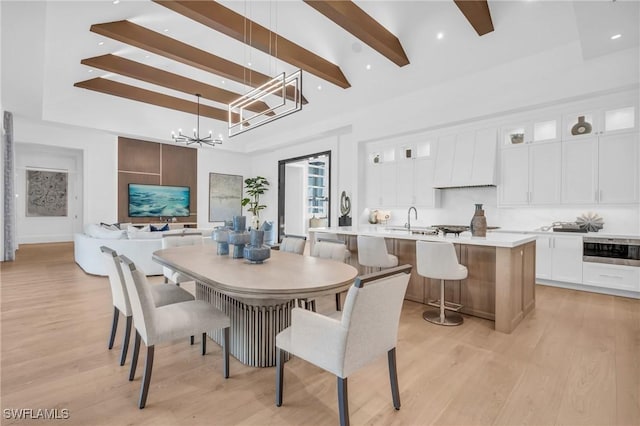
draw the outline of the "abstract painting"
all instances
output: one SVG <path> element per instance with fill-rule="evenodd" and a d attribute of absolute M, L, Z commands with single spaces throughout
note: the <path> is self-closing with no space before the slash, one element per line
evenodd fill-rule
<path fill-rule="evenodd" d="M 67 216 L 68 204 L 68 173 L 38 170 L 27 170 L 26 209 L 26 216 Z"/>
<path fill-rule="evenodd" d="M 238 216 L 242 214 L 242 209 L 241 204 L 243 180 L 242 176 L 216 173 L 210 173 L 209 180 L 209 222 L 216 222 L 231 221 L 234 216 Z"/>

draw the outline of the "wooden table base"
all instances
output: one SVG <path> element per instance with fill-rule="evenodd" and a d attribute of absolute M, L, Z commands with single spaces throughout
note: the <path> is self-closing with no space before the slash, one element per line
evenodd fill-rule
<path fill-rule="evenodd" d="M 247 300 L 242 301 L 228 296 L 202 283 L 196 282 L 196 299 L 207 301 L 230 317 L 231 322 L 230 335 L 230 354 L 244 364 L 256 367 L 271 367 L 276 365 L 276 357 L 275 338 L 278 333 L 290 325 L 291 321 L 291 311 L 295 306 L 294 300 L 283 301 L 279 300 L 270 301 L 257 300 L 253 301 Z M 222 344 L 222 330 L 217 330 L 208 335 L 218 344 Z"/>

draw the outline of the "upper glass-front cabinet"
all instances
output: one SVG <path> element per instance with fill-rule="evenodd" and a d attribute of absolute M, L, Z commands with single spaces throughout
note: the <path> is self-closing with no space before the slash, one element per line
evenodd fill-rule
<path fill-rule="evenodd" d="M 637 108 L 632 105 L 622 105 L 609 108 L 576 111 L 563 116 L 563 139 L 573 139 L 582 137 L 586 135 L 592 136 L 596 135 L 620 133 L 633 131 L 637 129 Z"/>
<path fill-rule="evenodd" d="M 502 127 L 501 132 L 501 144 L 503 147 L 518 146 L 524 144 L 543 142 L 551 142 L 560 140 L 560 122 L 559 118 L 548 117 L 540 120 L 518 123 Z"/>

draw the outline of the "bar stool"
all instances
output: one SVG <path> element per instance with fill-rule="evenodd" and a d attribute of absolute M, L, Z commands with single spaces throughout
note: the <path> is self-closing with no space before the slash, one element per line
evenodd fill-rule
<path fill-rule="evenodd" d="M 357 239 L 358 255 L 358 263 L 362 266 L 372 269 L 375 268 L 379 270 L 398 266 L 398 259 L 396 256 L 388 254 L 384 237 L 358 235 Z"/>
<path fill-rule="evenodd" d="M 463 317 L 456 312 L 461 309 L 463 305 L 445 302 L 445 295 L 444 286 L 445 280 L 461 280 L 467 278 L 468 274 L 468 269 L 464 266 L 459 264 L 453 243 L 447 242 L 423 241 L 416 241 L 416 248 L 417 271 L 420 276 L 441 280 L 440 287 L 440 299 L 435 304 L 429 303 L 432 306 L 436 306 L 440 310 L 428 310 L 423 313 L 423 319 L 435 324 L 449 326 L 455 326 L 463 323 Z M 453 313 L 445 314 L 445 310 L 454 311 Z"/>

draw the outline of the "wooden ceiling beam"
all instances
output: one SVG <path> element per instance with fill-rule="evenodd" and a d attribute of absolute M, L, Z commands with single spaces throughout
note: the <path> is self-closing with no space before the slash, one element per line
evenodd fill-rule
<path fill-rule="evenodd" d="M 168 58 L 212 73 L 234 81 L 254 87 L 258 87 L 271 79 L 271 77 L 232 62 L 177 40 L 158 33 L 126 20 L 91 25 L 90 31 L 104 36 Z M 287 90 L 287 98 L 294 100 L 293 90 Z M 307 103 L 303 96 L 303 104 Z"/>
<path fill-rule="evenodd" d="M 350 85 L 340 67 L 268 29 L 258 24 L 214 1 L 152 0 L 155 2 L 206 26 L 288 63 L 342 88 L 348 88 Z"/>
<path fill-rule="evenodd" d="M 196 80 L 191 79 L 137 62 L 112 54 L 104 55 L 80 60 L 81 64 L 121 75 L 192 95 L 199 94 L 204 98 L 224 104 L 228 104 L 238 99 L 241 95 L 227 90 L 206 84 Z M 256 102 L 248 108 L 254 112 L 259 113 L 269 109 L 268 105 L 263 102 Z"/>
<path fill-rule="evenodd" d="M 196 102 L 189 101 L 179 98 L 140 88 L 100 77 L 75 83 L 73 86 L 90 90 L 162 107 L 196 115 L 198 107 Z M 206 105 L 200 104 L 200 115 L 224 122 L 228 122 L 228 110 L 224 110 Z M 235 119 L 237 120 L 237 114 Z"/>
<path fill-rule="evenodd" d="M 354 3 L 350 1 L 326 0 L 304 0 L 304 2 L 329 19 L 386 57 L 400 67 L 410 64 L 409 60 L 398 38 Z"/>
<path fill-rule="evenodd" d="M 494 31 L 494 28 L 487 0 L 454 0 L 454 2 L 473 27 L 479 36 L 481 36 L 490 32 Z"/>

